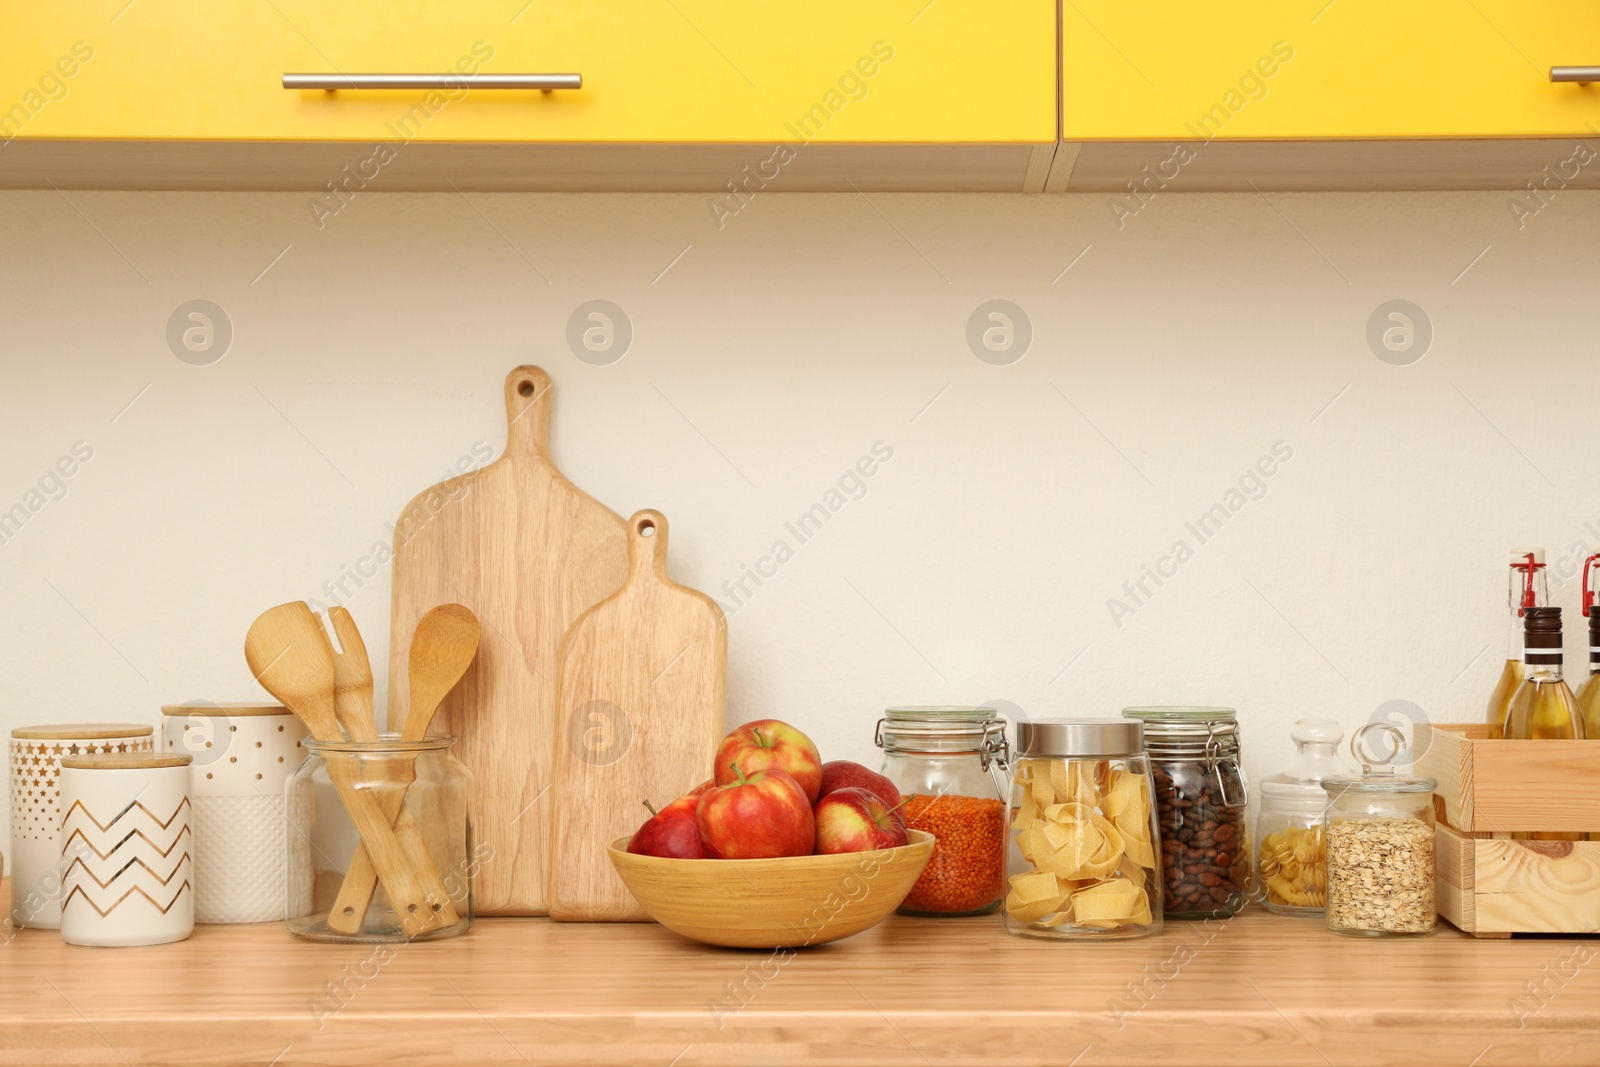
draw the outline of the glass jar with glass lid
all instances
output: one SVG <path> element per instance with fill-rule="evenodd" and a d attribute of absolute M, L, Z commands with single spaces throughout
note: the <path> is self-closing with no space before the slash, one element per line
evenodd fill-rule
<path fill-rule="evenodd" d="M 1362 774 L 1324 777 L 1322 784 L 1330 799 L 1326 819 L 1327 890 L 1326 922 L 1330 931 L 1355 936 L 1382 937 L 1427 935 L 1436 927 L 1434 779 L 1395 773 L 1390 761 L 1406 746 L 1405 735 L 1395 726 L 1382 722 L 1366 724 L 1352 736 L 1351 751 L 1362 767 Z M 1374 757 L 1367 749 L 1367 737 L 1375 730 L 1384 732 L 1392 747 L 1389 752 Z"/>
<path fill-rule="evenodd" d="M 1024 721 L 1017 725 L 1018 744 L 1006 784 L 1011 818 L 1003 846 L 1008 878 L 1004 920 L 1007 931 L 1030 938 L 1099 940 L 1137 937 L 1159 932 L 1163 921 L 1159 874 L 1159 845 L 1148 760 L 1144 754 L 1142 724 L 1125 719 Z M 1001 760 L 991 761 L 999 774 Z"/>
<path fill-rule="evenodd" d="M 1247 903 L 1250 866 L 1246 814 L 1248 793 L 1240 763 L 1240 733 L 1235 711 L 1229 707 L 1127 707 L 1122 715 L 1144 722 L 1144 747 L 1150 757 L 1162 844 L 1163 881 L 1167 919 L 1190 920 L 1230 917 Z"/>
<path fill-rule="evenodd" d="M 1258 785 L 1259 808 L 1254 820 L 1256 867 L 1263 906 L 1278 914 L 1322 917 L 1326 900 L 1326 876 L 1324 819 L 1328 805 L 1328 795 L 1321 785 L 1325 778 L 1345 772 L 1333 753 L 1344 732 L 1338 723 L 1332 719 L 1303 719 L 1296 722 L 1290 734 L 1298 751 L 1283 772 L 1262 778 Z"/>
<path fill-rule="evenodd" d="M 1005 826 L 1005 810 L 986 765 L 986 757 L 1008 753 L 1004 721 L 992 707 L 903 707 L 887 709 L 877 726 L 876 741 L 885 754 L 882 772 L 906 798 L 902 812 L 907 827 L 931 832 L 937 841 L 926 868 L 898 910 L 903 914 L 933 917 L 971 916 L 991 912 L 1001 903 L 1003 880 L 1000 846 Z"/>

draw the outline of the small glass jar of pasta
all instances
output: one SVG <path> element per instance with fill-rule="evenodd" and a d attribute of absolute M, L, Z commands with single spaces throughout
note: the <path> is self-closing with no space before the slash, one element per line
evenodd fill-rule
<path fill-rule="evenodd" d="M 1008 768 L 998 756 L 985 761 L 997 774 L 1002 795 L 1008 796 L 1008 827 L 1000 846 L 1007 875 L 1007 891 L 1002 911 L 1008 932 L 1036 938 L 1099 940 L 1138 937 L 1159 932 L 1163 920 L 1160 849 L 1149 762 L 1143 750 L 1143 724 L 1128 720 L 1060 720 L 1017 723 L 1018 748 Z"/>
<path fill-rule="evenodd" d="M 1344 772 L 1333 752 L 1343 735 L 1339 723 L 1328 719 L 1304 719 L 1296 722 L 1290 734 L 1296 745 L 1296 755 L 1284 772 L 1261 779 L 1257 788 L 1261 803 L 1255 823 L 1255 870 L 1261 901 L 1268 910 L 1283 915 L 1321 917 L 1325 914 L 1327 874 L 1325 848 L 1324 817 L 1328 807 L 1328 793 L 1321 787 L 1324 778 Z"/>

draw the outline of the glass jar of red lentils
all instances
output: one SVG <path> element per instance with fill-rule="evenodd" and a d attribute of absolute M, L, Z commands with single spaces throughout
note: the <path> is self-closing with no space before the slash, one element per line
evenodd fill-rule
<path fill-rule="evenodd" d="M 878 724 L 876 742 L 886 752 L 882 771 L 906 797 L 902 811 L 907 827 L 931 832 L 937 841 L 928 865 L 898 910 L 902 914 L 927 917 L 973 916 L 994 912 L 1003 897 L 1004 875 L 1001 844 L 1005 831 L 1006 811 L 986 764 L 986 757 L 1008 754 L 1004 721 L 992 707 L 902 707 L 888 709 Z"/>

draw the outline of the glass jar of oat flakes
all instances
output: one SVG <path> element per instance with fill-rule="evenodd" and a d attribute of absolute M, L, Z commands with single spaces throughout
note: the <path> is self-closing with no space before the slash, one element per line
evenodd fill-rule
<path fill-rule="evenodd" d="M 1364 771 L 1361 775 L 1325 777 L 1322 784 L 1330 799 L 1325 824 L 1327 879 L 1326 924 L 1332 932 L 1356 936 L 1382 937 L 1427 935 L 1435 930 L 1435 817 L 1433 805 L 1434 779 L 1394 773 L 1384 757 L 1372 757 L 1364 750 L 1365 739 L 1375 728 L 1387 734 L 1393 746 L 1390 757 L 1404 745 L 1404 735 L 1387 723 L 1371 723 L 1355 733 L 1350 748 Z"/>
<path fill-rule="evenodd" d="M 882 770 L 906 799 L 902 812 L 907 828 L 931 831 L 936 840 L 932 858 L 898 910 L 902 914 L 927 917 L 973 916 L 992 912 L 999 906 L 1003 887 L 1001 848 L 1005 825 L 1005 810 L 986 765 L 986 756 L 1006 755 L 1005 722 L 994 709 L 983 707 L 901 707 L 887 709 L 877 728 L 876 741 L 885 754 Z"/>

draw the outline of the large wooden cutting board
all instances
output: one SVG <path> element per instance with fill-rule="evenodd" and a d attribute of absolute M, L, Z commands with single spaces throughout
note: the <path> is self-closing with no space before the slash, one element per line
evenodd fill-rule
<path fill-rule="evenodd" d="M 554 466 L 547 451 L 552 382 L 541 368 L 521 365 L 504 383 L 509 432 L 504 454 L 487 467 L 433 487 L 414 499 L 395 527 L 390 658 L 390 724 L 402 723 L 409 703 L 406 650 L 420 616 L 437 604 L 455 602 L 470 607 L 482 624 L 482 642 L 475 662 L 443 705 L 433 730 L 457 735 L 456 754 L 475 775 L 471 815 L 477 847 L 476 911 L 486 915 L 544 915 L 549 792 L 561 639 L 579 616 L 621 587 L 628 574 L 628 525 L 621 517 L 575 487 Z"/>
<path fill-rule="evenodd" d="M 547 880 L 548 911 L 554 919 L 589 921 L 641 921 L 648 918 L 616 873 L 606 852 L 611 842 L 634 831 L 649 815 L 642 802 L 649 798 L 658 808 L 685 794 L 711 774 L 711 764 L 725 728 L 727 632 L 723 612 L 710 597 L 673 582 L 667 574 L 668 525 L 661 513 L 647 509 L 633 515 L 628 524 L 630 562 L 627 584 L 578 619 L 562 643 L 560 699 L 558 706 L 551 864 Z"/>

